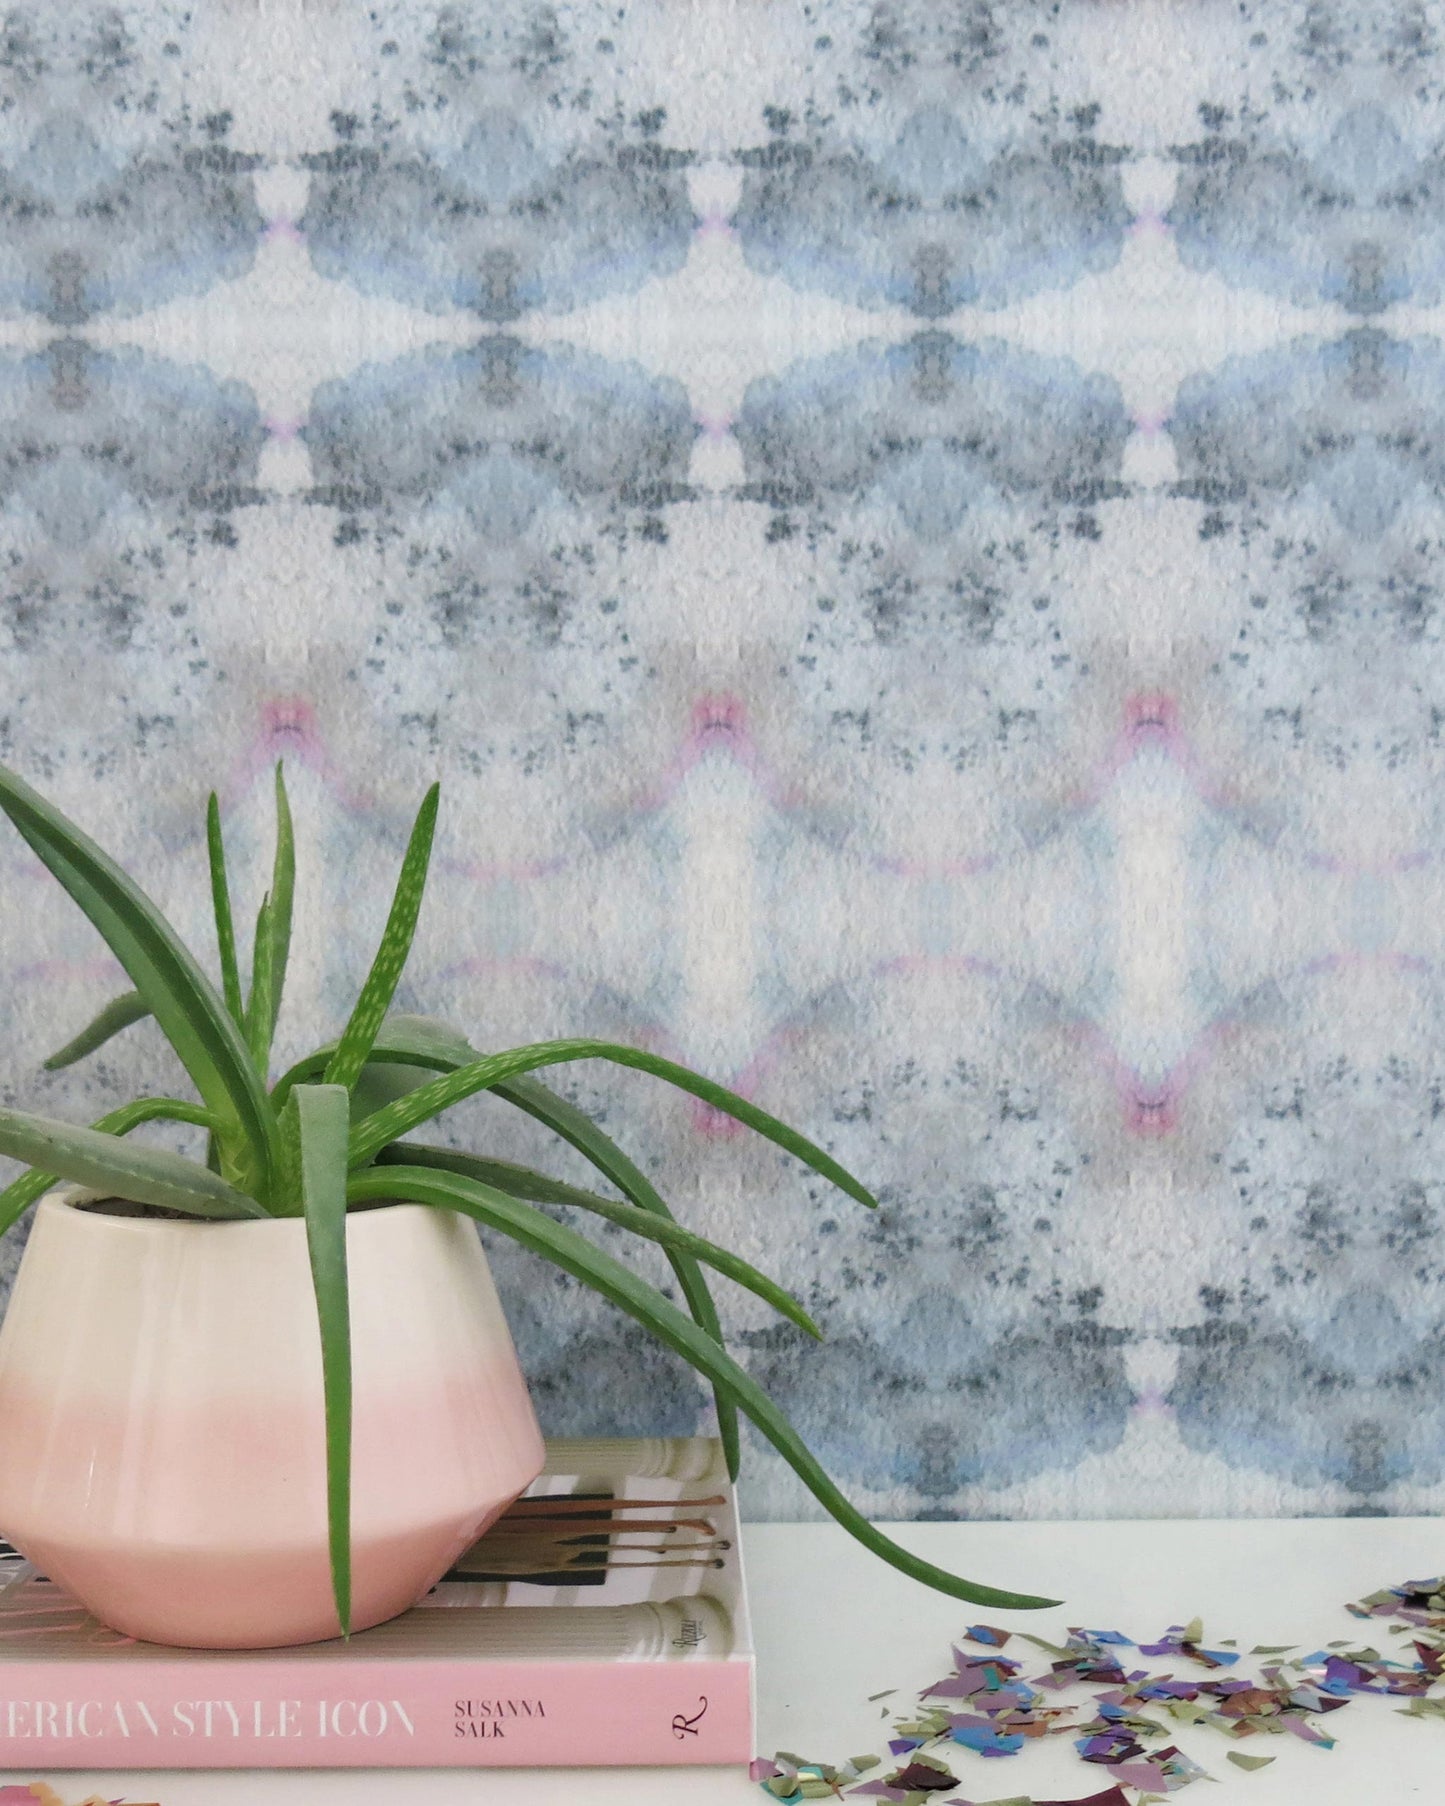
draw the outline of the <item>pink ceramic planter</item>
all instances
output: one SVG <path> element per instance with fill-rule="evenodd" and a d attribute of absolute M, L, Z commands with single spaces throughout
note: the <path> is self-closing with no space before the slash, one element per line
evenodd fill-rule
<path fill-rule="evenodd" d="M 320 1341 L 302 1221 L 206 1223 L 115 1217 L 77 1208 L 73 1191 L 40 1202 L 0 1335 L 0 1532 L 112 1628 L 145 1640 L 192 1647 L 274 1647 L 338 1635 L 329 1571 Z M 484 1254 L 469 1222 L 446 1210 L 396 1205 L 353 1213 L 347 1219 L 353 1349 L 353 1629 L 363 1629 L 409 1608 L 542 1469 L 543 1444 Z"/>

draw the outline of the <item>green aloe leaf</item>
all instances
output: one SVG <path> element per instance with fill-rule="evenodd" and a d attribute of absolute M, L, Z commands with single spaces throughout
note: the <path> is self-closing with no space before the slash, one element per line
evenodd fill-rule
<path fill-rule="evenodd" d="M 427 1082 L 427 1072 L 413 1065 L 390 1062 L 380 1057 L 370 1058 L 351 1089 L 353 1122 L 359 1121 Z"/>
<path fill-rule="evenodd" d="M 245 1014 L 245 1029 L 250 1057 L 254 1068 L 263 1084 L 267 1078 L 273 1025 L 275 1017 L 274 966 L 275 941 L 271 924 L 272 908 L 269 891 L 259 906 L 253 940 L 251 979 Z"/>
<path fill-rule="evenodd" d="M 452 1072 L 480 1057 L 464 1036 L 447 1024 L 427 1017 L 396 1013 L 387 1017 L 374 1045 L 373 1056 L 353 1087 L 353 1122 L 371 1114 L 426 1082 L 417 1075 L 421 1070 Z M 493 1095 L 532 1116 L 579 1152 L 633 1204 L 671 1222 L 676 1218 L 649 1179 L 581 1109 L 555 1095 L 536 1078 L 520 1077 L 492 1086 Z M 666 1253 L 689 1309 L 700 1326 L 721 1343 L 721 1325 L 708 1283 L 697 1261 L 670 1248 Z M 730 1401 L 714 1388 L 718 1430 L 730 1475 L 736 1481 L 740 1465 L 740 1443 L 737 1411 Z M 288 1085 L 321 1072 L 327 1049 L 299 1063 L 277 1086 L 278 1098 Z"/>
<path fill-rule="evenodd" d="M 456 1210 L 513 1238 L 597 1290 L 728 1393 L 841 1526 L 887 1563 L 936 1590 L 974 1604 L 1003 1609 L 1042 1609 L 1058 1604 L 1057 1600 L 1003 1591 L 964 1580 L 902 1548 L 868 1522 L 836 1487 L 781 1411 L 756 1382 L 701 1329 L 644 1280 L 572 1230 L 524 1202 L 460 1175 L 398 1165 L 352 1175 L 347 1194 L 354 1203 L 396 1198 Z"/>
<path fill-rule="evenodd" d="M 671 1219 L 663 1219 L 645 1210 L 574 1187 L 525 1167 L 424 1144 L 400 1142 L 383 1151 L 382 1162 L 457 1173 L 524 1201 L 560 1203 L 589 1211 L 671 1251 L 677 1251 L 710 1266 L 760 1298 L 803 1331 L 822 1341 L 823 1335 L 813 1318 L 794 1297 L 741 1257 L 684 1228 Z"/>
<path fill-rule="evenodd" d="M 224 999 L 229 1013 L 238 1027 L 244 1027 L 244 1008 L 241 991 L 230 893 L 226 867 L 219 801 L 213 791 L 208 798 L 207 817 L 207 839 L 213 910 Z"/>
<path fill-rule="evenodd" d="M 373 1042 L 368 1064 L 404 1067 L 427 1072 L 451 1072 L 477 1058 L 477 1052 L 461 1034 L 435 1019 L 400 1013 L 387 1014 Z M 281 1106 L 293 1085 L 318 1079 L 324 1074 L 341 1044 L 333 1041 L 303 1057 L 278 1080 L 272 1092 L 273 1104 Z M 363 1115 L 353 1091 L 352 1114 L 353 1124 Z M 390 1075 L 378 1075 L 390 1090 Z M 411 1089 L 425 1081 L 417 1080 Z"/>
<path fill-rule="evenodd" d="M 494 1095 L 531 1116 L 580 1153 L 634 1205 L 670 1222 L 675 1216 L 649 1179 L 581 1109 L 556 1095 L 535 1078 L 523 1076 L 492 1087 Z M 689 1309 L 699 1326 L 721 1344 L 723 1339 L 718 1313 L 707 1282 L 697 1262 L 669 1248 L 667 1255 Z M 740 1439 L 736 1406 L 715 1387 L 714 1401 L 719 1433 L 730 1477 L 736 1482 L 740 1467 Z"/>
<path fill-rule="evenodd" d="M 383 934 L 371 967 L 341 1039 L 326 1068 L 325 1082 L 350 1087 L 355 1083 L 365 1065 L 387 1013 L 412 945 L 429 866 L 439 800 L 439 785 L 433 784 L 424 797 L 411 833 Z"/>
<path fill-rule="evenodd" d="M 171 1120 L 210 1128 L 214 1122 L 208 1111 L 187 1101 L 163 1098 L 145 1098 L 123 1105 L 101 1117 L 91 1127 L 101 1133 L 123 1136 L 139 1125 L 156 1120 Z M 60 1175 L 32 1167 L 0 1192 L 0 1238 L 4 1235 L 30 1206 L 60 1181 Z"/>
<path fill-rule="evenodd" d="M 46 1071 L 60 1070 L 88 1056 L 119 1032 L 152 1014 L 149 1006 L 138 991 L 132 990 L 118 996 L 105 1005 L 92 1021 L 71 1040 L 44 1061 L 43 1066 Z"/>
<path fill-rule="evenodd" d="M 385 1144 L 406 1134 L 450 1106 L 506 1080 L 545 1066 L 596 1058 L 647 1072 L 706 1102 L 780 1146 L 861 1203 L 874 1207 L 876 1202 L 859 1181 L 817 1145 L 755 1105 L 685 1067 L 649 1052 L 599 1040 L 579 1038 L 540 1043 L 483 1057 L 451 1073 L 441 1075 L 355 1125 L 351 1139 L 352 1168 L 366 1164 Z"/>
<path fill-rule="evenodd" d="M 269 1196 L 278 1150 L 277 1132 L 270 1105 L 236 1025 L 201 968 L 148 897 L 93 841 L 14 773 L 0 765 L 0 804 L 28 843 L 96 927 L 145 1000 L 215 1119 L 225 1175 L 262 1200 Z"/>
<path fill-rule="evenodd" d="M 377 1165 L 416 1165 L 461 1173 L 529 1202 L 572 1205 L 606 1214 L 614 1210 L 625 1213 L 612 1220 L 628 1222 L 638 1214 L 635 1208 L 520 1164 L 442 1146 L 407 1140 L 389 1144 L 377 1157 Z M 693 1233 L 682 1228 L 683 1238 Z"/>
<path fill-rule="evenodd" d="M 285 786 L 282 764 L 278 761 L 275 771 L 276 840 L 273 861 L 269 931 L 271 939 L 271 1017 L 267 1045 L 268 1058 L 283 995 L 292 931 L 295 879 L 295 847 L 293 821 Z"/>
<path fill-rule="evenodd" d="M 326 1084 L 296 1086 L 287 1105 L 287 1134 L 294 1126 L 302 1205 L 321 1336 L 325 1411 L 329 1549 L 335 1603 L 343 1637 L 351 1634 L 351 1501 L 352 1371 L 346 1249 L 348 1094 L 344 1086 Z"/>
<path fill-rule="evenodd" d="M 259 908 L 254 938 L 251 986 L 245 1014 L 245 1029 L 253 1063 L 263 1082 L 267 1076 L 288 963 L 292 925 L 295 873 L 294 830 L 280 763 L 275 772 L 276 816 L 276 839 L 271 887 Z"/>
<path fill-rule="evenodd" d="M 266 1218 L 269 1214 L 259 1203 L 198 1163 L 166 1150 L 130 1144 L 107 1132 L 0 1108 L 0 1153 L 56 1176 L 126 1200 L 168 1208 L 197 1216 L 227 1219 Z"/>

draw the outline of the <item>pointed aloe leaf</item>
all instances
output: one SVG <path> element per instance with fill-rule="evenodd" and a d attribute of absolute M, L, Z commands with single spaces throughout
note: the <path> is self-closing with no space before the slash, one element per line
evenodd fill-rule
<path fill-rule="evenodd" d="M 93 841 L 14 773 L 0 766 L 0 804 L 28 843 L 92 922 L 143 997 L 216 1120 L 226 1174 L 261 1199 L 269 1194 L 278 1146 L 275 1123 L 265 1091 L 252 1066 L 241 1035 L 209 980 L 150 899 Z"/>
<path fill-rule="evenodd" d="M 276 839 L 273 863 L 269 931 L 271 939 L 271 1017 L 267 1041 L 268 1059 L 284 991 L 292 930 L 295 878 L 295 850 L 293 820 L 285 787 L 282 764 L 278 761 L 275 772 Z"/>
<path fill-rule="evenodd" d="M 768 1395 L 717 1343 L 648 1283 L 574 1231 L 526 1203 L 462 1175 L 401 1166 L 388 1166 L 351 1177 L 347 1192 L 353 1203 L 399 1199 L 456 1210 L 511 1237 L 598 1291 L 729 1394 L 839 1524 L 885 1562 L 938 1591 L 975 1604 L 1002 1609 L 1040 1609 L 1059 1604 L 1057 1600 L 1003 1591 L 964 1580 L 900 1547 L 866 1520 L 839 1490 Z"/>
<path fill-rule="evenodd" d="M 635 1208 L 586 1190 L 524 1165 L 443 1146 L 407 1140 L 390 1144 L 377 1156 L 377 1164 L 417 1165 L 464 1174 L 528 1202 L 572 1205 L 606 1214 L 616 1211 L 624 1213 L 610 1220 L 629 1223 L 638 1214 Z M 682 1229 L 683 1239 L 692 1233 Z"/>
<path fill-rule="evenodd" d="M 191 1215 L 226 1219 L 265 1218 L 269 1214 L 260 1204 L 196 1162 L 166 1150 L 130 1144 L 111 1133 L 0 1108 L 0 1153 L 59 1177 L 126 1200 L 172 1209 Z"/>
<path fill-rule="evenodd" d="M 781 1147 L 860 1202 L 872 1207 L 876 1202 L 861 1183 L 821 1148 L 749 1101 L 677 1063 L 645 1051 L 600 1040 L 579 1038 L 540 1043 L 483 1057 L 451 1073 L 441 1075 L 355 1125 L 351 1138 L 351 1163 L 354 1169 L 372 1159 L 381 1147 L 407 1133 L 454 1104 L 505 1081 L 546 1066 L 596 1058 L 641 1070 L 663 1079 L 739 1121 Z"/>
<path fill-rule="evenodd" d="M 351 1634 L 351 1502 L 352 1373 L 346 1249 L 348 1095 L 345 1087 L 325 1084 L 296 1087 L 287 1105 L 287 1139 L 294 1133 L 301 1197 L 320 1330 L 325 1410 L 329 1545 L 334 1598 L 343 1637 Z"/>
<path fill-rule="evenodd" d="M 451 1072 L 479 1057 L 467 1039 L 449 1025 L 431 1018 L 398 1013 L 387 1017 L 373 1047 L 373 1056 L 353 1088 L 353 1122 L 369 1115 L 424 1083 L 420 1071 Z M 582 1110 L 552 1093 L 535 1078 L 518 1077 L 491 1087 L 495 1096 L 533 1116 L 579 1152 L 634 1205 L 670 1221 L 674 1215 L 648 1178 Z M 707 1281 L 698 1263 L 670 1248 L 666 1253 L 689 1309 L 700 1326 L 721 1343 L 720 1321 Z M 741 1460 L 737 1411 L 729 1400 L 714 1390 L 719 1435 L 730 1475 L 736 1481 Z M 324 1050 L 297 1065 L 278 1085 L 276 1096 L 282 1098 L 288 1085 L 321 1072 L 328 1050 Z"/>
<path fill-rule="evenodd" d="M 820 1328 L 796 1299 L 741 1257 L 669 1220 L 616 1200 L 605 1198 L 512 1163 L 496 1161 L 441 1147 L 402 1141 L 383 1151 L 383 1164 L 399 1164 L 457 1173 L 524 1201 L 560 1203 L 589 1211 L 671 1251 L 677 1251 L 710 1266 L 768 1303 L 772 1308 L 816 1339 L 823 1340 Z"/>
<path fill-rule="evenodd" d="M 271 889 L 266 893 L 258 913 L 253 944 L 251 984 L 243 1024 L 253 1063 L 264 1084 L 267 1075 L 288 962 L 293 910 L 295 869 L 293 826 L 280 763 L 275 774 L 277 830 Z"/>
<path fill-rule="evenodd" d="M 251 979 L 245 1014 L 245 1028 L 250 1058 L 263 1085 L 267 1076 L 275 1011 L 273 962 L 275 946 L 271 923 L 272 911 L 271 895 L 268 891 L 259 907 L 253 940 Z"/>
<path fill-rule="evenodd" d="M 451 1072 L 477 1058 L 478 1054 L 464 1036 L 446 1024 L 430 1017 L 392 1012 L 386 1016 L 374 1039 L 368 1062 L 408 1067 L 425 1072 Z M 339 1042 L 331 1042 L 303 1057 L 278 1080 L 272 1092 L 273 1102 L 279 1109 L 293 1085 L 318 1079 L 327 1070 L 339 1047 Z M 352 1119 L 354 1124 L 362 1113 L 353 1094 Z"/>
<path fill-rule="evenodd" d="M 151 1016 L 151 1011 L 137 991 L 131 991 L 113 999 L 79 1035 L 43 1063 L 46 1070 L 59 1070 L 95 1051 L 126 1026 Z M 210 1170 L 219 1171 L 219 1162 L 214 1119 L 209 1112 L 197 1109 L 197 1115 L 176 1118 L 180 1120 L 203 1122 L 212 1128 L 208 1140 L 206 1163 Z M 9 1192 L 0 1193 L 0 1235 L 16 1219 L 4 1217 Z M 238 1022 L 244 1023 L 237 984 L 233 1015 Z M 27 1204 L 43 1193 L 50 1181 L 46 1175 L 47 1184 L 27 1196 Z M 108 1118 L 92 1126 L 115 1129 Z M 232 977 L 234 973 L 234 944 L 230 948 Z"/>
<path fill-rule="evenodd" d="M 384 932 L 366 980 L 339 1043 L 326 1068 L 325 1082 L 350 1087 L 360 1075 L 387 1013 L 412 944 L 430 860 L 439 799 L 439 785 L 433 784 L 424 797 L 410 836 Z"/>
<path fill-rule="evenodd" d="M 671 1222 L 674 1214 L 648 1178 L 581 1109 L 556 1095 L 535 1078 L 523 1076 L 492 1087 L 495 1095 L 536 1119 L 580 1153 L 635 1206 Z M 695 1262 L 669 1248 L 667 1255 L 689 1309 L 699 1326 L 719 1342 L 723 1341 L 718 1313 L 705 1277 Z M 740 1466 L 740 1442 L 736 1406 L 720 1391 L 713 1389 L 719 1434 L 730 1476 L 736 1482 Z"/>
<path fill-rule="evenodd" d="M 204 1108 L 183 1100 L 160 1098 L 145 1098 L 123 1105 L 101 1117 L 92 1126 L 97 1132 L 123 1136 L 142 1124 L 157 1120 L 171 1120 L 210 1128 L 214 1120 Z M 0 1192 L 0 1236 L 4 1235 L 30 1206 L 60 1181 L 61 1175 L 32 1167 Z"/>
<path fill-rule="evenodd" d="M 208 798 L 207 819 L 207 839 L 213 910 L 224 1001 L 233 1021 L 240 1027 L 244 1025 L 244 1012 L 239 975 L 231 901 L 226 866 L 218 796 L 213 791 Z"/>
<path fill-rule="evenodd" d="M 640 1169 L 578 1107 L 557 1096 L 532 1077 L 522 1077 L 493 1086 L 492 1094 L 539 1120 L 580 1153 L 634 1205 L 669 1223 L 677 1222 L 673 1212 Z M 681 1248 L 664 1243 L 664 1251 L 694 1321 L 720 1345 L 724 1342 L 718 1309 L 699 1261 Z M 741 1441 L 737 1407 L 719 1387 L 711 1387 L 719 1439 L 730 1479 L 736 1483 L 741 1469 Z M 411 1143 L 398 1143 L 392 1147 L 409 1147 Z"/>
<path fill-rule="evenodd" d="M 119 1032 L 152 1014 L 149 1006 L 138 991 L 132 990 L 118 996 L 105 1005 L 92 1021 L 71 1040 L 44 1061 L 43 1066 L 46 1071 L 60 1070 L 88 1056 Z"/>

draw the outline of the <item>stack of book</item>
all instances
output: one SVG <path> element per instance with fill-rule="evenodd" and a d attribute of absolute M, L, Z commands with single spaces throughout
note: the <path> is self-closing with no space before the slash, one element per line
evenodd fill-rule
<path fill-rule="evenodd" d="M 418 1606 L 403 1616 L 344 1641 L 258 1652 L 176 1650 L 137 1642 L 107 1630 L 27 1563 L 0 1544 L 0 1770 L 73 1768 L 640 1765 L 745 1763 L 752 1754 L 753 1659 L 733 1494 L 716 1439 L 553 1440 L 543 1476 Z"/>

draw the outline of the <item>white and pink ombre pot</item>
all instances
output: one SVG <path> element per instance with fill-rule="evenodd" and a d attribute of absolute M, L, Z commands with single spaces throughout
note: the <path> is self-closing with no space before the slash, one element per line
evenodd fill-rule
<path fill-rule="evenodd" d="M 76 1207 L 91 1193 L 52 1192 L 39 1205 L 0 1335 L 0 1533 L 112 1628 L 144 1640 L 191 1647 L 276 1647 L 337 1636 L 328 1557 L 322 1367 L 304 1224 L 299 1219 L 212 1223 L 116 1216 Z M 412 1606 L 542 1470 L 543 1443 L 484 1254 L 470 1223 L 449 1211 L 398 1203 L 347 1217 L 353 1369 L 353 1628 L 364 1629 Z"/>

